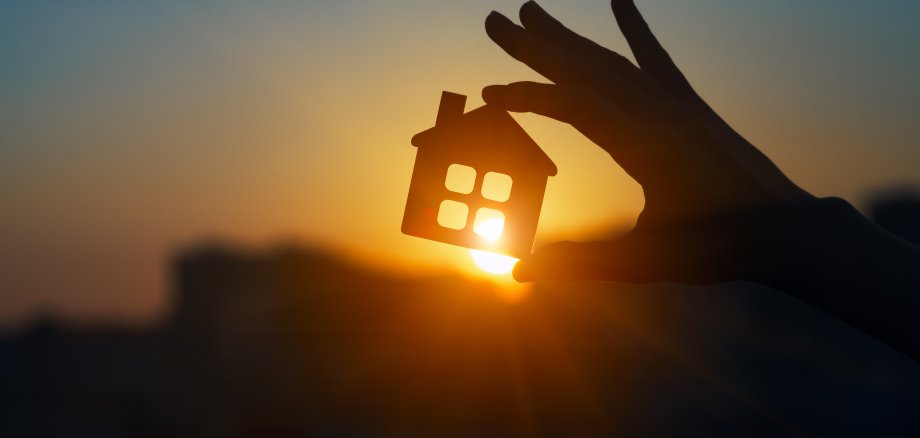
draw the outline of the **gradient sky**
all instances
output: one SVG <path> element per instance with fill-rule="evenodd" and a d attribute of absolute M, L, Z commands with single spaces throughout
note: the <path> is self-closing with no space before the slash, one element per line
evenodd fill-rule
<path fill-rule="evenodd" d="M 541 79 L 489 41 L 482 27 L 485 16 L 494 8 L 516 19 L 519 1 L 413 1 L 257 2 L 213 0 L 192 2 L 40 1 L 0 1 L 0 325 L 13 324 L 37 312 L 51 311 L 74 319 L 150 319 L 168 307 L 168 259 L 176 249 L 214 238 L 264 247 L 289 238 L 334 249 L 364 261 L 410 271 L 422 268 L 473 270 L 465 250 L 402 235 L 399 228 L 415 152 L 408 142 L 413 134 L 433 125 L 441 89 L 470 95 L 467 108 L 481 104 L 478 91 L 487 84 Z M 873 191 L 920 181 L 920 2 L 911 0 L 761 1 L 713 0 L 648 0 L 638 2 L 656 33 L 698 90 L 729 122 L 764 151 L 800 185 L 818 195 L 841 195 L 859 205 Z M 642 207 L 641 191 L 610 158 L 567 126 L 534 115 L 515 116 L 560 167 L 547 194 L 537 241 L 585 236 L 613 225 L 631 223 Z M 544 1 L 540 4 L 572 28 L 630 57 L 605 1 Z"/>

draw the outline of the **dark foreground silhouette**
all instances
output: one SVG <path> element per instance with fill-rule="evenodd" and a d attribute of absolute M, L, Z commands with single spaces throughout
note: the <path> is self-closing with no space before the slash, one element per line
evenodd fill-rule
<path fill-rule="evenodd" d="M 878 196 L 870 205 L 870 214 L 873 218 L 874 222 L 884 229 L 915 245 L 920 245 L 920 189 L 914 190 L 903 188 Z"/>
<path fill-rule="evenodd" d="M 811 435 L 914 436 L 920 428 L 920 366 L 876 340 L 787 295 L 744 282 L 714 287 L 634 286 L 612 283 L 538 283 L 529 298 L 514 304 L 496 298 L 492 285 L 453 276 L 413 278 L 356 267 L 324 252 L 292 247 L 261 252 L 210 246 L 184 252 L 176 259 L 174 308 L 159 326 L 146 331 L 70 329 L 48 319 L 0 339 L 0 436 L 186 437 L 359 436 L 782 436 Z"/>
<path fill-rule="evenodd" d="M 637 283 L 668 281 L 689 284 L 714 284 L 742 280 L 763 284 L 785 292 L 836 317 L 920 360 L 920 317 L 920 249 L 880 229 L 841 198 L 817 198 L 796 185 L 771 160 L 733 129 L 699 96 L 656 39 L 632 0 L 611 0 L 614 16 L 639 65 L 569 30 L 530 0 L 520 8 L 520 26 L 495 11 L 485 19 L 488 36 L 510 55 L 549 79 L 553 83 L 520 82 L 486 87 L 481 94 L 488 105 L 511 111 L 536 113 L 568 123 L 607 152 L 642 187 L 646 203 L 634 229 L 619 239 L 610 241 L 553 243 L 520 260 L 513 274 L 521 281 L 556 279 L 579 280 L 613 280 Z"/>

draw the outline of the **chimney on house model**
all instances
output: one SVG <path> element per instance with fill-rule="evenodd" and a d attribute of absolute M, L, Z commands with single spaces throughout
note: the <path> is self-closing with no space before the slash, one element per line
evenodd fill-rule
<path fill-rule="evenodd" d="M 464 95 L 443 91 L 442 94 L 436 121 L 436 126 L 439 126 L 454 120 L 463 114 L 466 100 L 466 96 Z"/>

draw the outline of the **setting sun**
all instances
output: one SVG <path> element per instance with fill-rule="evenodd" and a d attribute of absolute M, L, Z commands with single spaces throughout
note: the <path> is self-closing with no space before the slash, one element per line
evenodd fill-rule
<path fill-rule="evenodd" d="M 511 272 L 518 259 L 509 256 L 478 250 L 470 250 L 470 254 L 475 264 L 481 269 L 486 272 L 494 274 L 506 274 Z"/>
<path fill-rule="evenodd" d="M 518 259 L 509 256 L 478 250 L 470 250 L 470 254 L 475 264 L 484 271 L 493 274 L 506 274 L 511 272 Z M 475 232 L 487 240 L 491 242 L 497 241 L 502 235 L 504 222 L 503 218 L 497 217 L 486 220 L 473 227 Z"/>

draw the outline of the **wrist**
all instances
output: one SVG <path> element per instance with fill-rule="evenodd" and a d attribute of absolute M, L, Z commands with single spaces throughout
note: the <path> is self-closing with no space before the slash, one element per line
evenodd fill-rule
<path fill-rule="evenodd" d="M 805 288 L 835 289 L 839 291 L 866 292 L 880 290 L 920 291 L 920 249 L 887 232 L 874 224 L 842 198 L 817 198 L 807 202 L 783 208 L 773 222 L 772 229 L 763 234 L 769 239 L 765 246 L 778 256 L 779 263 L 764 279 L 766 284 L 783 290 L 792 291 Z"/>
<path fill-rule="evenodd" d="M 920 331 L 920 320 L 915 316 L 920 307 L 920 249 L 876 226 L 845 201 L 837 198 L 825 198 L 788 210 L 786 220 L 794 226 L 794 230 L 783 238 L 773 235 L 773 244 L 767 246 L 779 256 L 780 263 L 772 274 L 764 276 L 763 283 L 789 294 L 871 335 L 919 361 L 920 357 L 920 340 L 913 337 Z"/>

